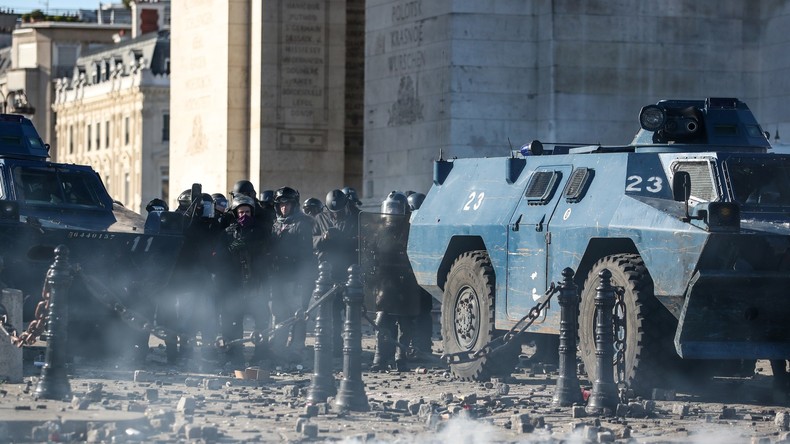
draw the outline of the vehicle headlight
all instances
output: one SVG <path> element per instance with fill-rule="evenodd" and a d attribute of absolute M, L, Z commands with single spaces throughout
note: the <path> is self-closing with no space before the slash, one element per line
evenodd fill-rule
<path fill-rule="evenodd" d="M 656 105 L 647 105 L 641 109 L 639 118 L 641 127 L 645 130 L 655 132 L 662 128 L 666 120 L 666 114 L 663 108 Z"/>

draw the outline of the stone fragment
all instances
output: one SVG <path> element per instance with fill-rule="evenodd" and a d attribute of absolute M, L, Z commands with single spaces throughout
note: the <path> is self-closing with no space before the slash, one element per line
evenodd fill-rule
<path fill-rule="evenodd" d="M 774 422 L 779 431 L 786 431 L 790 429 L 790 412 L 786 411 L 777 412 L 775 417 Z"/>
<path fill-rule="evenodd" d="M 143 382 L 153 382 L 155 378 L 153 374 L 147 371 L 143 370 L 135 370 L 134 375 L 134 382 L 140 383 Z"/>
<path fill-rule="evenodd" d="M 417 415 L 420 418 L 426 418 L 432 413 L 433 409 L 431 405 L 427 404 L 421 404 L 419 407 Z"/>
<path fill-rule="evenodd" d="M 572 410 L 572 417 L 575 418 L 582 418 L 586 416 L 585 407 L 583 406 L 573 406 L 571 410 Z"/>
<path fill-rule="evenodd" d="M 308 423 L 308 419 L 307 418 L 299 417 L 301 418 L 297 418 L 297 421 L 295 426 L 295 430 L 297 433 L 301 433 L 303 431 L 304 425 Z"/>
<path fill-rule="evenodd" d="M 397 410 L 407 410 L 409 404 L 408 400 L 401 399 L 395 401 L 394 408 Z"/>
<path fill-rule="evenodd" d="M 732 419 L 736 419 L 736 409 L 731 407 L 725 406 L 723 406 L 721 412 L 719 416 L 719 419 L 723 419 L 727 420 Z"/>
<path fill-rule="evenodd" d="M 538 416 L 534 417 L 530 417 L 529 423 L 532 425 L 534 429 L 544 428 L 545 426 L 545 418 L 542 416 Z"/>
<path fill-rule="evenodd" d="M 188 387 L 197 387 L 201 384 L 202 380 L 199 378 L 191 377 L 187 377 L 185 380 L 185 385 Z"/>
<path fill-rule="evenodd" d="M 330 404 L 328 403 L 317 403 L 319 404 L 315 404 L 315 405 L 317 409 L 317 415 L 326 415 L 329 413 L 330 409 Z"/>
<path fill-rule="evenodd" d="M 592 440 L 596 439 L 600 430 L 598 426 L 586 424 L 582 429 L 582 437 L 585 439 Z"/>
<path fill-rule="evenodd" d="M 223 386 L 221 381 L 219 379 L 213 378 L 204 378 L 203 381 L 203 385 L 206 389 L 211 390 L 220 390 Z"/>
<path fill-rule="evenodd" d="M 303 415 L 308 418 L 317 416 L 318 414 L 318 409 L 317 405 L 309 404 L 304 407 Z"/>
<path fill-rule="evenodd" d="M 601 431 L 597 433 L 597 438 L 598 442 L 603 443 L 607 443 L 616 441 L 615 440 L 615 436 L 613 432 L 608 430 L 604 430 L 606 431 Z"/>
<path fill-rule="evenodd" d="M 138 402 L 132 401 L 130 401 L 128 405 L 126 410 L 130 412 L 143 412 L 146 410 L 146 406 Z"/>
<path fill-rule="evenodd" d="M 645 418 L 645 410 L 643 405 L 639 402 L 629 402 L 628 405 L 629 412 L 629 416 L 633 418 Z"/>
<path fill-rule="evenodd" d="M 768 437 L 752 437 L 751 440 L 751 444 L 771 444 L 772 440 Z"/>
<path fill-rule="evenodd" d="M 183 412 L 188 414 L 193 413 L 196 406 L 196 401 L 194 397 L 189 397 L 183 396 L 185 397 L 181 397 L 175 409 L 179 412 Z"/>
<path fill-rule="evenodd" d="M 184 435 L 186 439 L 197 439 L 201 438 L 202 434 L 202 428 L 200 425 L 192 424 L 186 424 L 184 428 Z"/>
<path fill-rule="evenodd" d="M 419 401 L 413 401 L 408 404 L 407 409 L 408 410 L 410 415 L 415 416 L 417 416 L 423 404 Z"/>
<path fill-rule="evenodd" d="M 318 435 L 318 426 L 317 424 L 307 423 L 309 424 L 304 424 L 302 432 L 304 436 L 310 439 L 316 438 Z"/>
<path fill-rule="evenodd" d="M 689 405 L 681 403 L 675 403 L 672 407 L 672 413 L 683 417 L 688 416 L 689 412 Z"/>
<path fill-rule="evenodd" d="M 521 433 L 531 433 L 534 429 L 534 425 L 530 421 L 530 415 L 525 413 L 519 414 L 512 415 L 510 420 L 511 424 L 511 430 Z"/>
<path fill-rule="evenodd" d="M 204 441 L 209 442 L 216 441 L 219 435 L 219 432 L 217 427 L 213 425 L 202 425 L 201 428 L 201 436 Z"/>
<path fill-rule="evenodd" d="M 434 430 L 437 428 L 440 421 L 440 417 L 438 414 L 434 413 L 429 413 L 426 418 L 426 425 L 430 430 Z"/>
<path fill-rule="evenodd" d="M 86 410 L 90 404 L 91 402 L 90 400 L 81 398 L 74 396 L 72 399 L 71 404 L 72 408 L 76 410 Z"/>
<path fill-rule="evenodd" d="M 295 397 L 299 396 L 299 389 L 297 386 L 293 385 L 288 385 L 283 387 L 283 395 L 290 397 Z"/>
<path fill-rule="evenodd" d="M 500 383 L 496 385 L 497 390 L 497 394 L 501 396 L 503 396 L 508 395 L 510 391 L 510 387 L 509 384 L 504 383 Z"/>
<path fill-rule="evenodd" d="M 85 398 L 92 402 L 98 402 L 102 400 L 103 390 L 103 385 L 100 381 L 96 383 L 89 384 L 89 388 L 87 394 L 86 392 Z"/>
<path fill-rule="evenodd" d="M 149 388 L 145 390 L 145 392 L 144 399 L 149 402 L 157 401 L 159 398 L 159 393 L 158 389 L 154 388 Z"/>
<path fill-rule="evenodd" d="M 87 430 L 86 441 L 90 443 L 98 443 L 104 441 L 106 438 L 106 429 L 102 428 L 93 429 Z"/>

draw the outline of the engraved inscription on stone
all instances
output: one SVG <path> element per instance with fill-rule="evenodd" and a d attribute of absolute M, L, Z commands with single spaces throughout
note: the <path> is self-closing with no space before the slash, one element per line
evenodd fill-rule
<path fill-rule="evenodd" d="M 279 77 L 281 82 L 279 90 L 279 114 L 286 125 L 295 124 L 299 126 L 306 125 L 313 126 L 326 124 L 327 89 L 327 13 L 325 0 L 289 0 L 281 3 L 280 50 Z"/>
<path fill-rule="evenodd" d="M 389 111 L 389 115 L 388 126 L 398 126 L 411 124 L 423 120 L 423 105 L 419 99 L 418 90 L 411 76 L 405 76 L 400 78 L 397 100 L 391 107 Z"/>

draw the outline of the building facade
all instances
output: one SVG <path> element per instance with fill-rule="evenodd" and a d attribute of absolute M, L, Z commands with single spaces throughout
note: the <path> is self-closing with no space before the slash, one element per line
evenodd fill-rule
<path fill-rule="evenodd" d="M 431 184 L 431 161 L 440 157 L 503 156 L 536 138 L 545 142 L 627 144 L 639 128 L 637 116 L 642 106 L 664 99 L 719 97 L 738 97 L 748 104 L 766 130 L 790 133 L 790 81 L 790 42 L 785 31 L 790 23 L 790 2 L 783 0 L 762 1 L 728 0 L 709 2 L 678 0 L 659 2 L 625 1 L 591 2 L 580 0 L 490 1 L 423 0 L 370 0 L 366 2 L 364 197 L 380 199 L 391 189 L 411 189 L 426 192 Z"/>
<path fill-rule="evenodd" d="M 89 164 L 98 172 L 112 197 L 134 211 L 142 212 L 147 202 L 154 198 L 168 198 L 169 183 L 170 97 L 170 36 L 167 30 L 144 35 L 110 47 L 85 54 L 78 59 L 71 77 L 60 79 L 56 82 L 53 109 L 57 117 L 56 134 L 60 148 L 57 161 L 68 163 Z"/>
<path fill-rule="evenodd" d="M 190 158 L 190 163 L 171 163 L 171 199 L 194 182 L 201 182 L 208 192 L 226 192 L 240 179 L 250 179 L 259 191 L 288 185 L 300 190 L 303 198 L 314 196 L 323 198 L 330 189 L 361 184 L 363 76 L 362 52 L 347 51 L 349 44 L 361 49 L 363 38 L 363 0 L 277 0 L 271 1 L 229 0 L 176 0 L 172 2 L 173 66 L 171 101 L 173 120 L 172 158 Z"/>

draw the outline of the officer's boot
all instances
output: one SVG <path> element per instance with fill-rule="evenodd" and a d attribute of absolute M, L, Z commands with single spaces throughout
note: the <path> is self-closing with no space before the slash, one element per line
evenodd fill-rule
<path fill-rule="evenodd" d="M 394 317 L 383 312 L 379 311 L 376 315 L 375 323 L 377 328 L 376 331 L 376 347 L 373 362 L 370 370 L 374 372 L 378 372 L 386 370 L 387 366 L 395 351 L 394 337 L 393 332 L 395 325 L 395 321 Z"/>
<path fill-rule="evenodd" d="M 402 372 L 408 371 L 408 367 L 406 363 L 409 352 L 409 345 L 412 339 L 414 327 L 414 317 L 408 316 L 397 316 L 398 334 L 397 338 L 399 346 L 395 349 L 395 364 L 397 371 Z"/>

